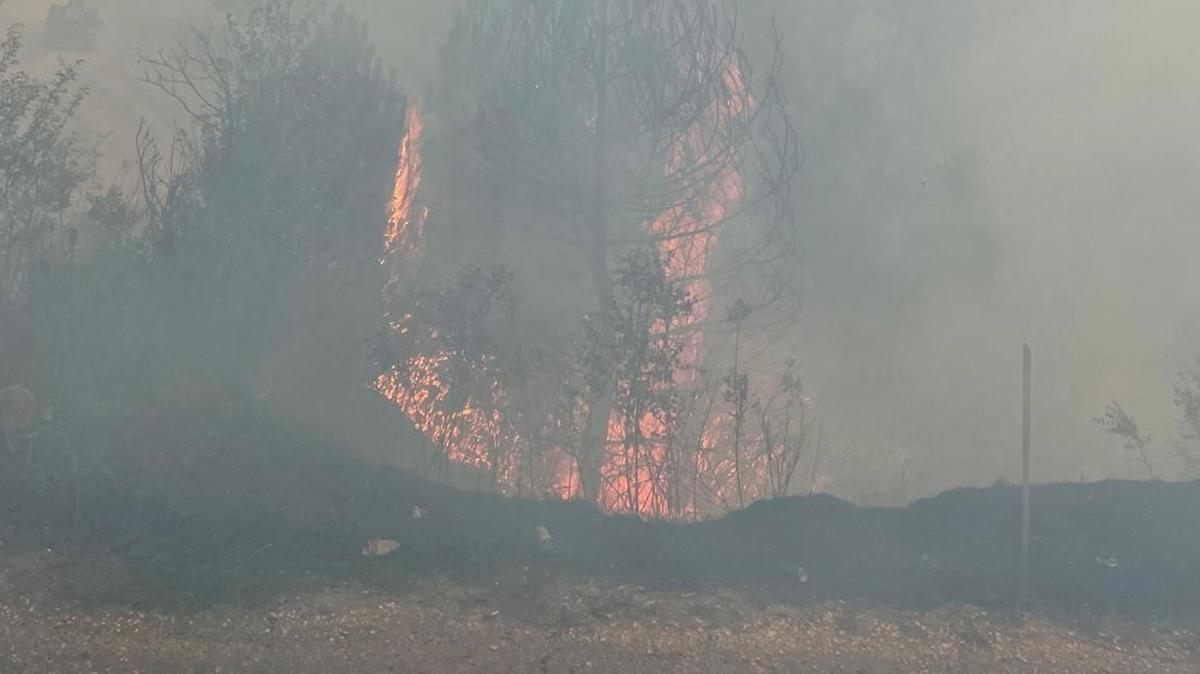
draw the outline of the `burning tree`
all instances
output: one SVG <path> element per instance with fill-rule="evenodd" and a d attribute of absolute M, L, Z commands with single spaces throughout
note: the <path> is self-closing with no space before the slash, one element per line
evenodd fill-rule
<path fill-rule="evenodd" d="M 503 358 L 498 336 L 506 331 L 502 325 L 513 316 L 509 273 L 499 266 L 487 271 L 475 268 L 464 269 L 445 287 L 406 286 L 396 304 L 405 308 L 405 314 L 395 319 L 378 342 L 376 360 L 382 371 L 376 386 L 408 415 L 418 429 L 427 434 L 435 448 L 427 463 L 437 477 L 445 478 L 451 461 L 480 467 L 490 475 L 491 486 L 501 488 L 511 476 L 515 430 L 499 421 L 506 416 L 508 398 L 504 394 L 512 369 L 511 358 Z"/>
<path fill-rule="evenodd" d="M 631 513 L 672 513 L 671 464 L 680 457 L 672 454 L 684 416 L 677 384 L 686 349 L 690 346 L 687 333 L 679 330 L 692 319 L 695 303 L 683 284 L 668 278 L 669 259 L 661 258 L 657 252 L 641 250 L 622 255 L 616 267 L 616 290 L 612 313 L 596 312 L 586 320 L 583 360 L 589 390 L 594 398 L 597 387 L 613 386 L 614 425 L 608 428 L 608 440 L 613 443 L 602 475 L 609 504 Z"/>
<path fill-rule="evenodd" d="M 722 328 L 708 316 L 714 297 L 711 280 L 720 277 L 723 288 L 749 296 L 763 318 L 792 315 L 780 303 L 790 298 L 777 263 L 794 249 L 789 189 L 797 169 L 797 145 L 778 84 L 780 37 L 772 33 L 770 65 L 759 78 L 742 49 L 736 14 L 715 1 L 653 0 L 493 0 L 474 2 L 461 13 L 445 44 L 443 76 L 427 120 L 446 178 L 481 204 L 476 212 L 438 196 L 425 177 L 440 232 L 425 227 L 428 210 L 410 204 L 401 218 L 426 247 L 461 250 L 474 243 L 482 256 L 517 249 L 510 263 L 519 277 L 531 267 L 519 241 L 530 242 L 585 273 L 586 289 L 576 286 L 569 270 L 538 291 L 548 307 L 578 306 L 586 291 L 588 340 L 599 353 L 620 347 L 622 258 L 630 250 L 654 249 L 664 280 L 688 297 L 689 311 L 651 322 L 660 339 L 678 340 L 668 376 L 658 376 L 657 390 L 686 386 L 702 364 L 702 336 Z M 577 464 L 572 480 L 583 497 L 611 506 L 628 497 L 629 485 L 605 492 L 618 463 L 639 435 L 662 435 L 620 401 L 637 379 L 616 368 L 590 368 L 577 410 L 580 436 L 561 445 Z M 396 203 L 414 203 L 411 147 L 403 152 Z M 391 247 L 393 257 L 416 262 L 411 248 Z"/>

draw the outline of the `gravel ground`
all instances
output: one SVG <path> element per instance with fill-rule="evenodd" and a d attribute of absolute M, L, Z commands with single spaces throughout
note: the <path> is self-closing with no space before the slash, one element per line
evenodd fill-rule
<path fill-rule="evenodd" d="M 1200 671 L 1200 624 L 1147 624 L 1100 618 L 1063 623 L 1035 616 L 1018 619 L 959 605 L 921 612 L 835 601 L 796 606 L 780 604 L 746 591 L 669 592 L 567 576 L 548 576 L 527 568 L 515 569 L 484 585 L 427 576 L 386 594 L 352 585 L 290 594 L 254 608 L 220 606 L 193 613 L 139 612 L 110 603 L 82 603 L 65 595 L 56 579 L 57 553 L 0 552 L 0 672 L 337 672 L 903 672 L 1192 673 Z"/>

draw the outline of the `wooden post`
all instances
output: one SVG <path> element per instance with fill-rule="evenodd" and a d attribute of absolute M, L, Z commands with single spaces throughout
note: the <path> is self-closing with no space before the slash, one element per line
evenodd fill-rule
<path fill-rule="evenodd" d="M 1030 512 L 1031 508 L 1030 489 L 1030 461 L 1031 367 L 1031 351 L 1027 342 L 1023 345 L 1022 416 L 1022 512 L 1020 550 L 1020 578 L 1019 599 L 1022 607 L 1026 601 L 1028 589 L 1028 572 L 1030 537 Z"/>

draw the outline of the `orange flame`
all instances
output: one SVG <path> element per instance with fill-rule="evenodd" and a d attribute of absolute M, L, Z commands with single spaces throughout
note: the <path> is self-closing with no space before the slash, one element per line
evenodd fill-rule
<path fill-rule="evenodd" d="M 509 488 L 518 483 L 522 450 L 527 443 L 501 416 L 506 396 L 496 380 L 476 394 L 484 400 L 468 396 L 458 399 L 452 387 L 454 352 L 411 355 L 401 366 L 377 376 L 374 387 L 380 394 L 395 404 L 450 462 L 471 466 L 491 474 L 498 488 Z M 406 131 L 400 142 L 393 194 L 388 206 L 382 263 L 394 268 L 384 292 L 399 281 L 400 270 L 418 259 L 422 251 L 422 238 L 430 211 L 419 200 L 423 176 L 423 120 L 420 106 L 414 103 L 408 112 Z M 579 491 L 577 480 L 573 484 L 563 466 L 569 462 L 564 452 L 551 452 L 546 459 L 555 478 L 550 488 L 555 495 L 569 499 Z M 411 315 L 405 315 L 401 320 L 392 322 L 388 327 L 399 335 L 413 330 Z M 487 362 L 477 364 L 477 374 L 486 374 Z"/>
<path fill-rule="evenodd" d="M 669 280 L 681 284 L 695 304 L 682 327 L 687 333 L 675 384 L 682 385 L 692 383 L 700 360 L 702 337 L 701 330 L 689 330 L 707 317 L 710 289 L 707 277 L 709 253 L 716 238 L 717 226 L 727 219 L 743 195 L 743 178 L 728 158 L 706 156 L 706 146 L 712 128 L 744 115 L 753 104 L 737 62 L 732 60 L 723 77 L 724 94 L 711 102 L 709 110 L 676 144 L 671 162 L 664 168 L 668 176 L 687 171 L 696 165 L 715 165 L 711 181 L 697 183 L 684 198 L 655 217 L 647 227 L 654 237 Z M 670 514 L 669 483 L 671 478 L 665 428 L 659 419 L 649 414 L 638 421 L 636 429 L 616 412 L 609 421 L 607 460 L 601 471 L 606 483 L 601 503 L 608 509 L 661 516 Z M 708 473 L 718 467 L 698 453 L 693 471 Z M 673 504 L 677 514 L 696 513 L 696 503 Z M 623 440 L 631 435 L 631 430 L 637 430 L 645 446 L 633 447 Z M 714 440 L 715 427 L 706 430 L 702 443 Z"/>
<path fill-rule="evenodd" d="M 385 249 L 389 253 L 404 249 L 409 257 L 418 252 L 425 222 L 428 216 L 428 209 L 416 205 L 423 175 L 422 149 L 423 123 L 419 105 L 413 104 L 408 112 L 406 132 L 401 141 L 393 195 L 388 207 L 388 217 L 384 240 Z"/>
<path fill-rule="evenodd" d="M 743 195 L 743 179 L 728 157 L 705 156 L 712 129 L 746 115 L 753 104 L 738 63 L 732 62 L 723 77 L 724 93 L 711 103 L 710 110 L 678 141 L 664 170 L 668 177 L 690 171 L 696 165 L 715 166 L 710 179 L 647 223 L 671 281 L 681 284 L 695 304 L 684 328 L 694 328 L 708 316 L 709 304 L 708 261 L 717 226 L 730 216 Z M 521 456 L 531 450 L 526 439 L 512 429 L 502 416 L 505 393 L 496 381 L 482 394 L 487 400 L 454 399 L 449 369 L 454 353 L 411 356 L 402 368 L 379 375 L 375 388 L 410 418 L 416 427 L 444 451 L 447 460 L 491 471 L 499 488 L 507 491 L 520 481 Z M 615 411 L 609 421 L 607 457 L 602 468 L 601 506 L 609 510 L 648 515 L 697 516 L 701 507 L 693 500 L 672 503 L 671 472 L 670 440 L 662 422 L 651 413 L 636 421 L 624 419 Z M 423 119 L 418 105 L 409 110 L 406 133 L 402 140 L 384 240 L 385 259 L 397 267 L 418 257 L 429 212 L 418 200 L 423 175 L 422 152 Z M 707 423 L 687 471 L 705 476 L 718 501 L 726 498 L 732 471 L 731 459 L 715 449 L 726 441 L 723 423 Z M 581 492 L 577 462 L 562 448 L 552 448 L 540 457 L 551 477 L 549 489 L 554 496 L 571 499 Z M 689 329 L 675 384 L 692 384 L 700 359 L 702 336 L 700 329 Z M 403 321 L 391 327 L 401 333 L 411 328 Z M 642 446 L 632 446 L 627 437 L 640 437 Z"/>

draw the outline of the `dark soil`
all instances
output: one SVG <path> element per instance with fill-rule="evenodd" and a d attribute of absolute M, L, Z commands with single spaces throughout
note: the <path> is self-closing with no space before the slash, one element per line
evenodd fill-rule
<path fill-rule="evenodd" d="M 632 517 L 608 516 L 584 503 L 511 499 L 489 493 L 456 491 L 392 469 L 356 463 L 254 417 L 225 424 L 221 432 L 168 417 L 146 425 L 137 438 L 150 448 L 125 443 L 130 460 L 66 481 L 34 480 L 11 457 L 0 480 L 0 536 L 21 548 L 69 551 L 59 575 L 64 596 L 155 609 L 197 609 L 218 603 L 263 604 L 289 592 L 359 581 L 381 591 L 407 586 L 415 579 L 437 573 L 466 582 L 491 582 L 506 569 L 523 568 L 677 592 L 734 587 L 798 605 L 828 600 L 868 601 L 917 610 L 957 602 L 1002 612 L 1016 610 L 1019 490 L 1008 487 L 954 490 L 901 508 L 863 508 L 827 495 L 761 502 L 717 520 L 693 523 L 644 522 Z M 1200 483 L 1110 482 L 1035 487 L 1028 609 L 1047 615 L 1120 614 L 1135 618 L 1200 616 Z M 364 558 L 359 551 L 370 538 L 396 539 L 401 548 L 389 556 Z M 86 559 L 111 559 L 118 568 L 106 582 L 94 582 L 104 572 Z M 536 527 L 545 526 L 554 538 L 548 549 L 537 544 Z M 423 507 L 426 517 L 413 519 L 412 506 Z"/>
<path fill-rule="evenodd" d="M 712 522 L 668 523 L 605 515 L 586 503 L 525 500 L 449 489 L 399 471 L 358 463 L 254 417 L 220 425 L 167 417 L 150 420 L 90 468 L 66 453 L 0 456 L 0 671 L 218 671 L 307 672 L 347 671 L 900 672 L 1195 672 L 1200 664 L 1200 483 L 1120 482 L 1050 485 L 1035 488 L 1030 596 L 1024 607 L 1016 605 L 1019 492 L 1014 488 L 959 489 L 900 508 L 862 508 L 827 495 L 761 502 Z M 394 539 L 400 547 L 387 556 L 365 557 L 359 551 L 370 538 Z M 539 546 L 538 527 L 549 529 L 552 543 Z"/>

